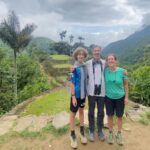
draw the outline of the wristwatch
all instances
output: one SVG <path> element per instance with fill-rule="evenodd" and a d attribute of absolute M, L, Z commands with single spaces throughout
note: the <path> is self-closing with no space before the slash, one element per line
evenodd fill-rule
<path fill-rule="evenodd" d="M 71 94 L 71 97 L 75 96 L 75 94 Z"/>

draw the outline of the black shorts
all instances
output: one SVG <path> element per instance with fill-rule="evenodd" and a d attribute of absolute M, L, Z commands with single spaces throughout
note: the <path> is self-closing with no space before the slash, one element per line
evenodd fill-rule
<path fill-rule="evenodd" d="M 115 112 L 117 117 L 122 117 L 124 113 L 124 106 L 125 108 L 124 99 L 126 97 L 123 97 L 119 99 L 111 99 L 106 96 L 105 101 L 106 108 L 106 112 L 108 116 L 113 116 Z"/>
<path fill-rule="evenodd" d="M 84 108 L 85 106 L 85 97 L 84 99 L 76 98 L 77 102 L 77 106 L 75 106 L 77 107 L 73 106 L 72 102 L 72 98 L 71 97 L 70 104 L 70 111 L 76 113 L 77 112 L 79 108 Z"/>

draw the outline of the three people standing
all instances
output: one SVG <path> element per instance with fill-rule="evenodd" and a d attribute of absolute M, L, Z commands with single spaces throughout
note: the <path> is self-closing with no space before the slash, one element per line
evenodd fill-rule
<path fill-rule="evenodd" d="M 106 110 L 108 118 L 109 134 L 108 139 L 108 143 L 111 144 L 113 143 L 113 117 L 115 112 L 118 119 L 118 132 L 116 137 L 117 139 L 117 143 L 121 145 L 123 144 L 122 133 L 121 135 L 122 123 L 122 118 L 124 111 L 124 104 L 127 103 L 128 99 L 128 82 L 126 74 L 126 72 L 123 68 L 119 68 L 117 65 L 117 57 L 112 54 L 107 56 L 107 68 L 105 60 L 101 59 L 100 55 L 101 49 L 100 47 L 95 47 L 92 51 L 93 55 L 92 59 L 88 61 L 83 65 L 85 70 L 84 77 L 81 74 L 82 71 L 78 71 L 81 73 L 78 76 L 80 80 L 72 80 L 72 84 L 71 91 L 72 95 L 71 104 L 75 106 L 75 103 L 79 108 L 79 116 L 80 114 L 80 103 L 82 103 L 82 99 L 77 100 L 78 99 L 77 92 L 86 94 L 83 92 L 83 88 L 86 92 L 85 88 L 85 86 L 87 90 L 88 102 L 88 109 L 89 131 L 89 139 L 90 141 L 94 141 L 95 135 L 95 108 L 97 104 L 97 127 L 98 131 L 97 131 L 99 139 L 102 141 L 106 140 L 105 139 L 105 135 L 103 130 L 104 110 L 104 106 L 106 103 Z M 82 118 L 81 116 L 80 118 L 80 134 L 81 132 L 82 127 L 83 129 L 84 119 L 84 113 Z M 73 134 L 72 130 L 75 127 L 71 125 L 75 123 L 73 122 L 70 116 L 71 135 Z M 77 83 L 80 90 L 75 90 L 78 88 L 73 88 L 73 85 L 76 85 Z M 73 75 L 76 71 L 76 67 L 74 67 L 73 71 Z M 77 104 L 75 101 L 73 97 L 75 96 L 76 97 Z M 84 89 L 83 86 L 83 78 L 84 80 Z M 79 57 L 75 60 L 79 61 Z M 85 96 L 84 98 L 84 103 L 85 101 Z M 80 135 L 80 139 L 81 137 L 81 133 Z M 83 143 L 82 140 L 81 143 Z M 75 52 L 77 51 L 76 49 Z M 81 122 L 82 119 L 82 124 Z M 84 136 L 85 138 L 85 133 Z"/>

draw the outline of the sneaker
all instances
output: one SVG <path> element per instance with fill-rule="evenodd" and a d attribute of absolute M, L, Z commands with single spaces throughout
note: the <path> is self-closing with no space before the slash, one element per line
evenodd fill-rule
<path fill-rule="evenodd" d="M 106 140 L 105 139 L 105 136 L 103 130 L 101 130 L 98 134 L 99 139 L 102 141 Z"/>
<path fill-rule="evenodd" d="M 123 145 L 123 138 L 121 132 L 118 132 L 116 136 L 116 140 L 117 144 L 122 145 Z"/>
<path fill-rule="evenodd" d="M 80 139 L 82 144 L 87 144 L 87 139 L 85 135 L 81 133 L 80 134 Z"/>
<path fill-rule="evenodd" d="M 89 140 L 92 142 L 94 142 L 94 133 L 89 131 Z"/>
<path fill-rule="evenodd" d="M 114 142 L 113 136 L 113 132 L 109 132 L 108 141 L 109 144 L 113 144 Z"/>
<path fill-rule="evenodd" d="M 72 148 L 76 149 L 78 147 L 77 142 L 76 135 L 72 135 L 74 136 L 70 136 L 71 146 Z"/>

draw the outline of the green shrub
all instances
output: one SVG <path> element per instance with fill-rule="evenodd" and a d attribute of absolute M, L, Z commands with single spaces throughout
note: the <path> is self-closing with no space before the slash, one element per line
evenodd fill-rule
<path fill-rule="evenodd" d="M 131 99 L 139 103 L 143 103 L 142 104 L 150 106 L 150 66 L 142 66 L 138 68 L 131 73 L 129 82 L 130 84 L 130 95 Z"/>
<path fill-rule="evenodd" d="M 15 104 L 14 100 L 13 99 L 13 93 L 12 92 L 8 93 L 10 92 L 8 91 L 4 93 L 0 93 L 0 114 L 3 114 L 11 109 Z"/>
<path fill-rule="evenodd" d="M 38 94 L 40 94 L 40 93 L 49 89 L 49 85 L 47 79 L 46 81 L 46 77 L 45 79 L 40 78 L 42 79 L 39 79 L 39 81 L 37 81 L 30 83 L 27 84 L 22 91 L 21 90 L 18 96 L 19 100 L 19 102 L 23 102 L 22 101 Z"/>
<path fill-rule="evenodd" d="M 10 53 L 10 50 L 2 47 L 0 47 L 0 114 L 2 114 L 8 111 L 19 102 L 19 103 L 25 100 L 26 99 L 38 94 L 50 88 L 49 86 L 47 77 L 42 70 L 41 65 L 35 60 L 31 58 L 25 53 L 19 54 L 18 58 L 17 59 L 17 68 L 18 72 L 17 72 L 18 92 L 18 101 L 14 100 L 14 82 L 14 78 L 13 80 L 14 74 L 13 61 L 12 56 L 8 53 Z"/>
<path fill-rule="evenodd" d="M 0 57 L 3 56 L 0 60 L 0 114 L 2 114 L 10 110 L 16 103 L 16 101 L 14 101 L 13 96 L 14 96 L 13 93 L 13 73 L 12 64 L 11 60 L 7 58 L 5 54 L 6 54 L 7 50 L 6 52 L 2 51 L 1 50 L 3 49 L 0 49 Z"/>

